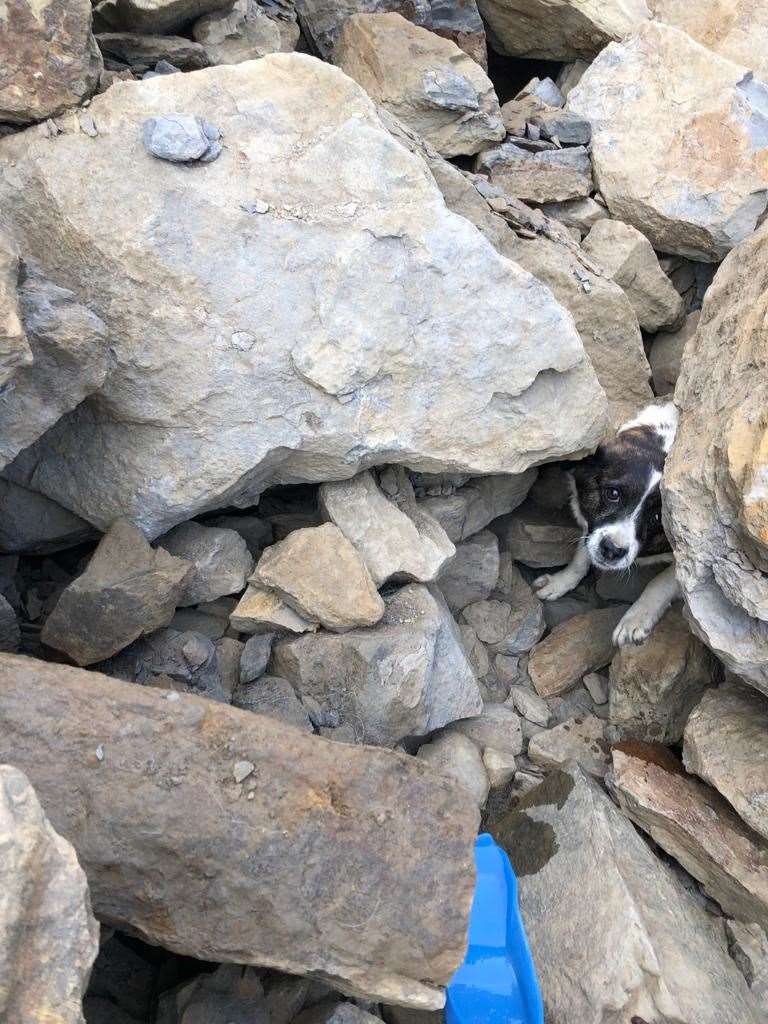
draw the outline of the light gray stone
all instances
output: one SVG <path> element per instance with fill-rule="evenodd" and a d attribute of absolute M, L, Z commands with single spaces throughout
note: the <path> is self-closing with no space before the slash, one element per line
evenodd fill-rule
<path fill-rule="evenodd" d="M 583 678 L 583 684 L 593 701 L 598 705 L 602 705 L 608 703 L 610 691 L 609 680 L 605 677 L 597 673 L 587 673 Z"/>
<path fill-rule="evenodd" d="M 548 725 L 550 720 L 550 711 L 546 702 L 533 691 L 522 685 L 511 686 L 509 700 L 515 708 L 526 720 L 545 729 Z"/>
<path fill-rule="evenodd" d="M 185 606 L 208 602 L 243 590 L 253 568 L 253 560 L 242 537 L 234 531 L 190 522 L 177 526 L 157 542 L 169 553 L 190 563 L 192 568 L 185 581 L 179 604 Z"/>
<path fill-rule="evenodd" d="M 359 742 L 393 746 L 408 735 L 422 736 L 462 718 L 480 714 L 482 707 L 477 682 L 461 643 L 458 630 L 440 594 L 424 585 L 410 584 L 388 597 L 385 615 L 375 628 L 354 630 L 340 635 L 323 632 L 277 643 L 273 655 L 274 671 L 291 682 L 301 699 L 307 694 L 317 700 L 324 712 L 334 712 L 338 725 L 350 723 Z"/>
<path fill-rule="evenodd" d="M 521 910 L 551 1024 L 604 1024 L 608 1021 L 678 1021 L 682 1024 L 756 1024 L 762 1018 L 739 970 L 728 955 L 721 921 L 710 915 L 654 853 L 597 783 L 579 771 L 569 774 L 556 771 L 490 827 L 508 853 L 518 877 Z"/>
<path fill-rule="evenodd" d="M 488 598 L 496 586 L 499 574 L 499 554 L 497 537 L 489 531 L 485 530 L 475 534 L 472 538 L 457 545 L 455 557 L 441 570 L 438 580 L 438 585 L 449 607 L 454 612 L 459 612 L 468 605 Z"/>
<path fill-rule="evenodd" d="M 605 723 L 593 715 L 585 715 L 569 719 L 553 728 L 537 733 L 530 741 L 527 754 L 531 762 L 545 768 L 562 768 L 578 766 L 591 775 L 600 778 L 605 777 L 611 762 L 609 745 L 605 739 Z"/>
<path fill-rule="evenodd" d="M 582 146 L 565 149 L 551 149 L 538 152 L 530 152 L 511 140 L 491 149 L 486 149 L 477 157 L 476 170 L 487 175 L 491 183 L 498 186 L 511 196 L 520 199 L 539 203 L 556 202 L 587 196 L 593 188 L 590 159 L 586 149 Z"/>
<path fill-rule="evenodd" d="M 454 543 L 472 537 L 497 518 L 512 511 L 523 502 L 536 478 L 536 470 L 529 470 L 522 474 L 498 475 L 474 478 L 450 496 L 425 497 L 418 503 L 437 520 Z"/>
<path fill-rule="evenodd" d="M 194 24 L 192 32 L 194 40 L 203 46 L 211 65 L 234 64 L 261 57 L 269 53 L 294 50 L 300 31 L 295 20 L 269 17 L 270 6 L 263 7 L 254 0 L 237 0 L 233 7 L 205 15 Z"/>
<path fill-rule="evenodd" d="M 460 720 L 451 725 L 447 731 L 459 733 L 472 741 L 483 754 L 488 747 L 513 757 L 521 753 L 523 746 L 520 719 L 511 707 L 500 704 L 486 704 L 479 716 Z"/>
<path fill-rule="evenodd" d="M 475 630 L 480 640 L 487 645 L 493 654 L 523 654 L 530 650 L 544 633 L 545 627 L 542 606 L 523 579 L 519 577 L 516 589 L 517 599 L 513 593 L 508 600 L 489 600 L 473 603 L 462 610 L 462 619 Z M 513 570 L 519 575 L 512 565 Z"/>
<path fill-rule="evenodd" d="M 209 61 L 205 51 L 201 45 L 182 36 L 142 34 L 132 31 L 127 32 L 109 32 L 99 33 L 96 37 L 100 48 L 105 57 L 129 66 L 136 74 L 166 63 L 177 70 L 198 70 L 208 66 Z M 155 72 L 147 77 L 157 77 Z"/>
<path fill-rule="evenodd" d="M 542 211 L 549 217 L 555 219 L 569 228 L 576 229 L 582 236 L 588 233 L 597 222 L 610 216 L 607 209 L 590 197 L 583 197 L 578 199 L 568 200 L 558 203 L 546 203 L 542 205 Z"/>
<path fill-rule="evenodd" d="M 272 642 L 274 638 L 274 634 L 262 634 L 253 636 L 246 642 L 243 650 L 240 665 L 240 681 L 245 684 L 252 682 L 264 673 L 266 669 L 271 656 Z"/>
<path fill-rule="evenodd" d="M 488 794 L 490 784 L 480 751 L 470 739 L 460 733 L 450 732 L 437 737 L 419 749 L 417 757 L 447 776 L 456 780 L 469 794 L 474 802 L 482 809 Z"/>
<path fill-rule="evenodd" d="M 599 441 L 604 426 L 602 394 L 571 319 L 543 286 L 496 252 L 468 221 L 449 212 L 421 157 L 392 138 L 365 92 L 337 69 L 302 54 L 271 54 L 258 61 L 113 86 L 88 107 L 99 134 L 93 139 L 68 122 L 55 144 L 38 128 L 0 140 L 0 199 L 12 238 L 23 237 L 26 254 L 57 268 L 58 279 L 106 321 L 117 364 L 99 395 L 65 417 L 32 451 L 37 489 L 103 529 L 118 515 L 128 515 L 153 537 L 205 511 L 230 506 L 249 507 L 270 484 L 346 477 L 384 460 L 430 471 L 518 475 L 535 463 L 584 454 Z M 216 124 L 227 144 L 219 160 L 204 167 L 185 168 L 152 158 L 140 142 L 143 121 L 175 110 L 189 111 Z M 255 233 L 251 214 L 240 208 L 257 197 L 271 209 Z M 304 257 L 287 276 L 281 269 L 300 249 Z M 110 273 L 104 273 L 104 251 L 112 253 Z M 232 245 L 232 238 L 253 238 L 253 245 Z M 335 297 L 319 311 L 317 295 Z M 152 322 L 153 345 L 146 346 L 147 322 Z M 189 245 L 189 238 L 206 237 L 207 245 Z"/>
<path fill-rule="evenodd" d="M 197 161 L 208 162 L 216 158 L 221 152 L 218 130 L 199 117 L 181 113 L 172 113 L 167 115 L 147 119 L 142 128 L 142 137 L 147 151 L 154 157 L 172 162 L 185 163 Z"/>
<path fill-rule="evenodd" d="M 748 985 L 758 1004 L 759 1008 L 764 1015 L 768 1015 L 768 934 L 758 925 L 729 920 L 725 924 L 729 942 L 729 952 L 744 975 Z"/>
<path fill-rule="evenodd" d="M 591 139 L 591 126 L 588 120 L 565 110 L 551 110 L 533 114 L 528 122 L 539 129 L 543 138 L 551 140 L 557 139 L 561 143 L 565 145 L 572 145 L 587 146 Z M 570 200 L 571 203 L 579 200 Z"/>

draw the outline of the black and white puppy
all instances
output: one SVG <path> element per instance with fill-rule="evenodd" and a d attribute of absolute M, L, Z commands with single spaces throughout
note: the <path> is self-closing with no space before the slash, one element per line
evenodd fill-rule
<path fill-rule="evenodd" d="M 639 558 L 643 563 L 672 561 L 672 553 L 662 526 L 660 485 L 665 460 L 674 440 L 678 421 L 677 408 L 670 402 L 648 406 L 620 428 L 615 438 L 599 447 L 594 455 L 574 465 L 570 472 L 571 510 L 583 533 L 573 560 L 562 571 L 540 577 L 533 585 L 542 600 L 556 600 L 574 588 L 587 574 L 591 565 L 602 571 L 625 571 Z M 674 566 L 670 566 L 653 579 L 617 625 L 613 639 L 618 646 L 643 642 L 672 602 L 680 597 Z"/>

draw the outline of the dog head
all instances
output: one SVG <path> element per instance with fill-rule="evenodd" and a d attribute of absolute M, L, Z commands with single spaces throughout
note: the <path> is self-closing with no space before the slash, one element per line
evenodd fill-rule
<path fill-rule="evenodd" d="M 600 446 L 593 456 L 574 466 L 572 470 L 572 511 L 585 532 L 585 542 L 592 565 L 603 571 L 627 570 L 639 555 L 661 554 L 670 550 L 662 525 L 660 484 L 666 455 L 671 445 L 677 423 L 675 406 L 653 406 L 622 427 L 614 439 Z"/>

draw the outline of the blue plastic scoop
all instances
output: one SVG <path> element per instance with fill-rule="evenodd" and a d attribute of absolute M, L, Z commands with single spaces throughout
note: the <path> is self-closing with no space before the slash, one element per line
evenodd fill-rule
<path fill-rule="evenodd" d="M 465 960 L 448 985 L 445 1014 L 446 1024 L 544 1024 L 543 1006 L 536 974 L 518 907 L 517 881 L 507 856 L 489 834 L 481 834 L 476 841 L 475 852 L 477 879 L 470 920 L 468 950 Z"/>

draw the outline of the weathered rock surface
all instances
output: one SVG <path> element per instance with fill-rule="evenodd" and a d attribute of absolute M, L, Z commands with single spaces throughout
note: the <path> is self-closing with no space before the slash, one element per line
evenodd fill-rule
<path fill-rule="evenodd" d="M 473 536 L 497 518 L 512 511 L 523 502 L 536 478 L 536 470 L 529 470 L 522 474 L 494 475 L 472 479 L 449 496 L 424 497 L 418 503 L 436 519 L 445 530 L 450 540 L 456 542 Z"/>
<path fill-rule="evenodd" d="M 182 70 L 196 70 L 209 66 L 209 60 L 205 50 L 200 44 L 181 36 L 166 36 L 144 35 L 133 32 L 110 32 L 97 35 L 98 44 L 104 56 L 128 65 L 138 73 L 154 67 L 158 62 L 165 61 Z"/>
<path fill-rule="evenodd" d="M 88 108 L 99 134 L 92 139 L 69 122 L 53 142 L 39 128 L 0 140 L 0 202 L 27 249 L 107 323 L 118 365 L 99 394 L 63 419 L 34 451 L 36 488 L 102 528 L 124 514 L 153 537 L 207 509 L 250 504 L 269 484 L 343 477 L 385 460 L 418 469 L 479 474 L 520 473 L 533 464 L 593 448 L 603 431 L 605 403 L 571 319 L 542 285 L 495 252 L 470 223 L 449 213 L 422 160 L 390 137 L 367 95 L 341 72 L 302 54 L 279 54 L 197 75 L 164 75 L 139 83 L 116 83 Z M 170 110 L 188 110 L 218 125 L 227 146 L 217 161 L 190 169 L 155 160 L 142 149 L 141 124 Z M 257 198 L 270 208 L 266 216 L 246 212 Z M 81 202 L 84 162 L 88 161 L 88 202 Z M 145 344 L 150 320 L 153 345 Z M 37 197 L 45 193 L 45 217 Z"/>
<path fill-rule="evenodd" d="M 478 5 L 488 27 L 489 38 L 495 50 L 505 55 L 548 60 L 569 61 L 579 58 L 591 61 L 611 40 L 622 39 L 644 20 L 651 16 L 645 0 L 568 0 L 554 7 L 546 0 L 478 0 Z"/>
<path fill-rule="evenodd" d="M 706 692 L 692 713 L 685 728 L 683 758 L 686 768 L 714 786 L 729 802 L 747 824 L 764 838 L 768 840 L 768 700 L 746 687 L 730 684 Z"/>
<path fill-rule="evenodd" d="M 742 972 L 752 993 L 756 999 L 759 1007 L 763 1014 L 768 1014 L 768 936 L 761 926 L 730 920 L 726 922 L 726 932 L 728 936 L 730 953 Z"/>
<path fill-rule="evenodd" d="M 192 567 L 184 582 L 178 605 L 186 606 L 215 600 L 220 597 L 242 591 L 253 568 L 253 559 L 248 550 L 245 540 L 233 530 L 202 525 L 193 521 L 178 526 L 160 539 L 159 545 L 169 553 L 190 563 Z"/>
<path fill-rule="evenodd" d="M 295 530 L 282 541 L 266 549 L 257 564 L 252 581 L 272 590 L 303 617 L 335 631 L 344 631 L 357 626 L 372 626 L 383 616 L 385 606 L 359 552 L 335 525 L 328 523 L 318 527 Z"/>
<path fill-rule="evenodd" d="M 463 719 L 453 724 L 448 731 L 461 734 L 471 740 L 483 754 L 490 748 L 514 757 L 522 752 L 523 742 L 520 719 L 511 707 L 498 704 L 487 704 L 479 716 Z"/>
<path fill-rule="evenodd" d="M 311 718 L 288 681 L 279 677 L 263 675 L 259 678 L 239 686 L 235 691 L 232 702 L 233 706 L 273 718 L 307 732 L 313 732 Z"/>
<path fill-rule="evenodd" d="M 203 16 L 193 25 L 193 37 L 203 48 L 211 65 L 234 64 L 261 57 L 269 53 L 293 50 L 299 34 L 298 24 L 269 17 L 266 11 L 254 0 L 238 0 L 231 10 L 226 9 Z"/>
<path fill-rule="evenodd" d="M 17 768 L 3 763 L 0 767 L 0 842 L 3 852 L 0 880 L 0 1017 L 9 1024 L 49 1021 L 64 1024 L 83 1024 L 82 1001 L 92 964 L 98 951 L 98 925 L 91 911 L 87 881 L 72 846 L 52 828 L 27 777 Z M 0 761 L 8 760 L 6 750 Z"/>
<path fill-rule="evenodd" d="M 276 644 L 273 655 L 274 671 L 291 682 L 301 698 L 307 695 L 318 701 L 324 713 L 332 715 L 338 725 L 350 725 L 358 742 L 393 746 L 407 735 L 423 736 L 456 720 L 480 714 L 483 708 L 475 676 L 464 651 L 456 625 L 440 593 L 423 585 L 411 584 L 389 596 L 382 621 L 373 629 L 358 629 L 339 635 L 323 632 Z"/>
<path fill-rule="evenodd" d="M 426 582 L 434 580 L 457 551 L 440 524 L 417 504 L 412 487 L 405 471 L 398 468 L 385 473 L 387 485 L 386 492 L 382 490 L 370 472 L 365 472 L 350 480 L 322 484 L 320 488 L 320 503 L 326 515 L 353 545 L 362 557 L 376 585 L 380 585 L 393 576 L 400 578 Z"/>
<path fill-rule="evenodd" d="M 694 6 L 683 0 L 647 0 L 649 8 L 656 19 L 681 29 L 695 40 L 714 52 L 754 71 L 756 76 L 764 80 L 768 79 L 768 12 L 761 0 L 701 0 Z"/>
<path fill-rule="evenodd" d="M 589 155 L 584 147 L 573 147 L 566 149 L 549 149 L 533 153 L 511 140 L 491 149 L 484 150 L 477 158 L 477 171 L 488 176 L 489 181 L 517 199 L 539 203 L 556 202 L 587 196 L 592 189 L 592 175 Z"/>
<path fill-rule="evenodd" d="M 570 513 L 564 511 L 558 514 L 551 509 L 541 507 L 529 500 L 513 512 L 500 518 L 498 522 L 493 524 L 493 529 L 499 537 L 502 550 L 509 553 L 512 559 L 534 568 L 548 568 L 567 564 L 571 560 L 582 531 L 575 523 Z"/>
<path fill-rule="evenodd" d="M 96 89 L 102 66 L 102 60 L 91 31 L 91 0 L 9 0 L 0 11 L 0 122 L 23 124 L 55 116 L 87 99 Z"/>
<path fill-rule="evenodd" d="M 18 485 L 0 476 L 0 552 L 42 554 L 64 549 L 97 538 L 97 532 L 86 522 L 37 492 Z"/>
<path fill-rule="evenodd" d="M 678 29 L 650 21 L 622 43 L 613 43 L 602 52 L 568 97 L 568 108 L 592 121 L 592 159 L 596 182 L 614 217 L 639 229 L 657 250 L 715 263 L 753 231 L 768 202 L 768 140 L 761 127 L 768 98 L 768 88 L 741 66 L 716 56 Z"/>
<path fill-rule="evenodd" d="M 42 639 L 45 644 L 65 653 L 80 665 L 88 665 L 112 656 L 141 636 L 169 624 L 191 567 L 189 563 L 169 554 L 161 548 L 152 549 L 141 532 L 126 520 L 117 520 L 101 540 L 85 571 L 63 591 L 43 628 Z"/>
<path fill-rule="evenodd" d="M 444 39 L 393 12 L 376 14 L 356 14 L 344 22 L 333 51 L 333 62 L 363 87 L 371 98 L 420 135 L 445 157 L 474 154 L 490 142 L 503 140 L 505 132 L 495 91 L 485 71 L 451 40 Z"/>
<path fill-rule="evenodd" d="M 531 738 L 528 749 L 528 756 L 531 762 L 547 768 L 562 768 L 578 766 L 591 775 L 601 778 L 605 776 L 610 766 L 609 746 L 605 739 L 605 722 L 593 715 L 585 715 L 572 718 L 551 729 L 540 732 Z"/>
<path fill-rule="evenodd" d="M 624 291 L 634 310 L 641 328 L 651 334 L 666 327 L 673 329 L 682 323 L 684 312 L 683 300 L 661 267 L 648 239 L 634 227 L 617 220 L 602 219 L 596 223 L 582 243 L 583 248 Z"/>
<path fill-rule="evenodd" d="M 463 0 L 460 4 L 444 3 L 439 0 L 424 0 L 416 4 L 409 0 L 297 0 L 297 8 L 302 26 L 306 35 L 313 43 L 321 57 L 330 59 L 341 28 L 348 18 L 355 14 L 394 11 L 439 35 L 451 39 L 483 67 L 487 65 L 487 57 L 484 26 L 474 0 Z"/>
<path fill-rule="evenodd" d="M 0 404 L 0 469 L 12 461 L 21 450 L 28 447 L 63 415 L 73 409 L 103 384 L 107 375 L 110 360 L 106 327 L 102 320 L 77 300 L 73 293 L 37 275 L 29 275 L 19 289 L 20 310 L 33 361 L 16 368 L 11 385 Z"/>
<path fill-rule="evenodd" d="M 715 680 L 715 662 L 703 644 L 692 634 L 679 609 L 671 608 L 643 644 L 620 647 L 611 662 L 610 678 L 609 718 L 622 737 L 673 745 L 681 739 L 688 716 L 705 691 Z"/>
<path fill-rule="evenodd" d="M 20 268 L 20 261 L 15 247 L 4 233 L 0 231 L 0 387 L 6 384 L 18 367 L 32 362 L 32 354 L 24 332 L 19 306 L 18 291 Z"/>
<path fill-rule="evenodd" d="M 115 29 L 129 29 L 136 32 L 158 35 L 172 33 L 187 26 L 200 17 L 215 10 L 222 10 L 231 6 L 233 0 L 102 0 L 97 6 L 95 14 L 99 27 L 106 26 Z"/>
<path fill-rule="evenodd" d="M 549 1024 L 604 1024 L 608 1021 L 678 1021 L 682 1024 L 758 1024 L 761 1018 L 741 973 L 728 955 L 721 922 L 707 914 L 668 867 L 661 862 L 600 787 L 578 771 L 572 774 L 556 772 L 490 827 L 507 851 L 519 880 L 520 905 L 542 989 Z"/>
<path fill-rule="evenodd" d="M 586 673 L 600 669 L 610 662 L 615 652 L 612 639 L 613 630 L 626 609 L 625 606 L 615 606 L 578 614 L 557 625 L 545 639 L 538 643 L 531 653 L 528 664 L 528 672 L 536 690 L 543 697 L 559 696 L 574 686 Z"/>
<path fill-rule="evenodd" d="M 678 378 L 685 347 L 694 336 L 699 322 L 700 314 L 698 310 L 688 314 L 680 330 L 669 333 L 661 333 L 654 339 L 650 349 L 648 359 L 652 373 L 654 387 L 658 395 L 662 396 L 673 392 Z"/>
<path fill-rule="evenodd" d="M 381 1001 L 439 1009 L 444 998 L 440 990 L 463 959 L 473 883 L 473 846 L 479 815 L 460 787 L 405 755 L 325 741 L 264 717 L 180 693 L 171 701 L 163 693 L 111 680 L 97 674 L 4 654 L 0 660 L 0 760 L 12 759 L 29 775 L 55 828 L 73 843 L 88 877 L 94 908 L 100 919 L 163 947 L 203 959 L 267 965 L 294 973 L 331 978 L 337 987 Z M 235 783 L 234 766 L 244 760 L 254 766 L 242 783 Z"/>
<path fill-rule="evenodd" d="M 768 845 L 746 826 L 721 796 L 684 772 L 680 764 L 675 772 L 656 762 L 653 752 L 646 760 L 641 751 L 614 750 L 610 785 L 625 813 L 702 884 L 707 893 L 720 904 L 725 912 L 747 922 L 759 923 L 764 929 L 768 924 Z"/>
<path fill-rule="evenodd" d="M 254 634 L 276 631 L 292 633 L 302 633 L 318 629 L 318 623 L 305 618 L 293 609 L 273 591 L 258 585 L 249 584 L 245 593 L 231 615 L 231 625 L 241 633 Z"/>
<path fill-rule="evenodd" d="M 595 223 L 609 216 L 607 209 L 589 197 L 584 197 L 579 199 L 569 200 L 559 203 L 542 204 L 542 211 L 549 217 L 555 219 L 569 228 L 577 230 L 582 236 L 588 233 Z"/>
<path fill-rule="evenodd" d="M 675 395 L 682 414 L 676 442 L 666 464 L 663 488 L 667 528 L 676 557 L 676 571 L 693 629 L 734 673 L 768 694 L 768 529 L 766 475 L 768 435 L 764 414 L 768 399 L 768 338 L 762 325 L 768 310 L 768 227 L 763 227 L 724 262 L 707 294 L 694 341 L 687 347 Z"/>
<path fill-rule="evenodd" d="M 441 570 L 438 581 L 438 585 L 450 609 L 454 612 L 459 612 L 468 605 L 478 601 L 484 601 L 490 596 L 498 580 L 500 563 L 497 537 L 489 531 L 483 530 L 468 540 L 457 545 L 455 557 Z"/>
<path fill-rule="evenodd" d="M 530 650 L 543 634 L 545 627 L 542 605 L 520 577 L 518 592 L 522 599 L 518 601 L 490 600 L 477 602 L 464 608 L 462 614 L 462 620 L 472 627 L 480 640 L 495 654 L 523 654 Z"/>
<path fill-rule="evenodd" d="M 420 748 L 417 755 L 419 759 L 429 764 L 442 773 L 453 779 L 468 791 L 473 801 L 481 808 L 484 804 L 490 787 L 488 777 L 480 751 L 472 741 L 459 733 L 447 733 L 437 737 Z"/>

